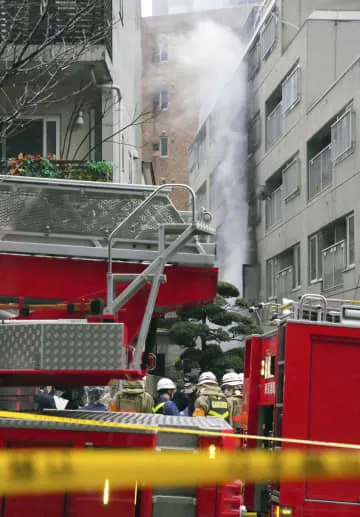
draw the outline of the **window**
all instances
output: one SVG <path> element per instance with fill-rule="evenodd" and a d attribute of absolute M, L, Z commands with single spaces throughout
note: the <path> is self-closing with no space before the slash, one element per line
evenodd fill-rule
<path fill-rule="evenodd" d="M 301 271 L 300 252 L 300 244 L 296 244 L 293 249 L 294 257 L 294 265 L 293 284 L 293 289 L 298 289 L 301 285 Z"/>
<path fill-rule="evenodd" d="M 249 124 L 248 141 L 248 149 L 249 153 L 250 153 L 256 150 L 259 146 L 261 142 L 261 119 L 260 112 L 258 112 L 255 116 L 250 122 Z"/>
<path fill-rule="evenodd" d="M 282 84 L 282 106 L 284 112 L 290 111 L 297 103 L 300 99 L 300 68 L 296 68 L 284 81 Z"/>
<path fill-rule="evenodd" d="M 166 35 L 163 35 L 159 37 L 158 42 L 156 47 L 153 51 L 153 55 L 152 58 L 153 62 L 167 62 L 168 60 L 168 40 Z"/>
<path fill-rule="evenodd" d="M 331 159 L 331 143 L 325 147 L 315 156 L 309 161 L 308 172 L 308 200 L 314 199 L 313 198 L 332 184 L 333 166 Z"/>
<path fill-rule="evenodd" d="M 165 90 L 159 93 L 155 93 L 153 96 L 153 102 L 154 106 L 159 108 L 162 110 L 167 110 L 168 108 L 168 92 L 169 91 Z"/>
<path fill-rule="evenodd" d="M 22 120 L 14 127 L 13 134 L 6 139 L 6 157 L 17 157 L 20 153 L 27 154 L 35 154 L 45 156 L 52 154 L 59 157 L 60 153 L 60 143 L 59 120 L 56 116 L 43 118 L 26 119 Z"/>
<path fill-rule="evenodd" d="M 346 267 L 348 268 L 352 267 L 355 263 L 355 240 L 354 219 L 354 213 L 346 217 Z"/>
<path fill-rule="evenodd" d="M 275 297 L 275 259 L 269 259 L 266 264 L 266 271 L 267 299 L 271 299 Z"/>
<path fill-rule="evenodd" d="M 331 127 L 332 160 L 334 163 L 340 158 L 348 151 L 352 148 L 352 111 L 348 109 L 343 115 L 339 117 L 336 121 Z"/>
<path fill-rule="evenodd" d="M 265 24 L 263 29 L 261 33 L 261 49 L 262 59 L 266 59 L 272 50 L 274 46 L 276 39 L 276 18 L 273 13 L 269 18 Z"/>
<path fill-rule="evenodd" d="M 257 40 L 256 42 L 249 51 L 248 57 L 249 77 L 252 78 L 255 76 L 258 71 L 260 67 L 261 61 L 261 47 L 260 40 Z"/>
<path fill-rule="evenodd" d="M 290 199 L 293 196 L 299 191 L 299 162 L 298 158 L 295 158 L 283 169 L 282 174 L 282 180 L 284 199 L 285 201 Z"/>
<path fill-rule="evenodd" d="M 160 109 L 163 110 L 167 110 L 168 108 L 168 91 L 166 90 L 162 91 L 161 91 L 159 95 L 159 101 Z"/>
<path fill-rule="evenodd" d="M 309 240 L 309 272 L 310 282 L 314 282 L 320 280 L 322 276 L 322 268 L 321 253 L 319 240 L 319 234 L 314 234 L 316 235 L 311 236 Z"/>
<path fill-rule="evenodd" d="M 277 297 L 277 301 L 281 303 L 282 299 L 291 297 L 292 291 L 299 288 L 301 285 L 301 274 L 300 251 L 300 244 L 296 244 L 274 257 L 267 261 L 267 296 L 269 299 Z"/>
<path fill-rule="evenodd" d="M 160 140 L 160 156 L 164 158 L 168 157 L 168 137 L 161 137 Z"/>
<path fill-rule="evenodd" d="M 265 220 L 266 226 L 266 230 L 270 229 L 274 226 L 280 223 L 282 219 L 282 190 L 281 186 L 280 186 L 270 194 L 266 201 L 265 212 L 266 222 Z"/>

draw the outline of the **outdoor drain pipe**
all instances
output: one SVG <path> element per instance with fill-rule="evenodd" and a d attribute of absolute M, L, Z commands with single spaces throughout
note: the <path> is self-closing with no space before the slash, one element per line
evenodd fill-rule
<path fill-rule="evenodd" d="M 96 87 L 103 89 L 110 89 L 116 92 L 117 96 L 118 112 L 118 130 L 122 129 L 121 128 L 121 121 L 122 117 L 121 116 L 122 104 L 121 102 L 122 98 L 121 89 L 118 85 L 114 84 L 98 84 L 95 75 L 94 70 L 91 70 L 92 79 Z M 118 136 L 119 140 L 118 144 L 119 156 L 118 160 L 119 178 L 119 182 L 121 182 L 121 178 L 120 176 L 124 171 L 124 164 L 122 160 L 121 137 L 119 132 Z"/>

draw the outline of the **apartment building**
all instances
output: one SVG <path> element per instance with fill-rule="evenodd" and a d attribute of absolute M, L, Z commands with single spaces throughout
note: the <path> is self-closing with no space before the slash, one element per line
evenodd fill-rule
<path fill-rule="evenodd" d="M 5 83 L 6 96 L 2 96 L 1 116 L 6 119 L 7 109 L 13 110 L 15 105 L 20 106 L 15 122 L 9 131 L 2 134 L 1 154 L 4 161 L 21 153 L 36 154 L 42 156 L 54 155 L 59 159 L 74 163 L 90 160 L 111 162 L 113 166 L 113 178 L 115 182 L 138 183 L 144 180 L 142 173 L 142 137 L 141 128 L 132 122 L 141 111 L 141 0 L 126 2 L 119 0 L 78 0 L 74 2 L 54 1 L 42 4 L 35 0 L 22 3 L 3 2 L 0 7 L 0 25 L 3 38 L 8 40 L 7 50 L 1 52 L 1 59 L 6 60 L 2 70 L 8 66 L 13 41 L 20 47 L 18 32 L 21 31 L 21 42 L 27 42 L 28 37 L 32 49 L 36 50 L 46 42 L 47 52 L 38 54 L 36 66 L 31 62 L 30 72 L 18 73 L 9 88 Z M 64 71 L 51 84 L 51 91 L 43 94 L 34 102 L 25 103 L 20 109 L 21 102 L 38 75 L 38 91 L 46 87 L 48 79 L 44 72 L 48 60 L 50 74 L 54 72 L 56 61 L 58 55 L 60 64 L 64 59 Z M 18 19 L 19 29 L 14 32 L 12 28 L 13 19 Z M 42 8 L 49 10 L 45 21 L 41 21 Z M 62 36 L 52 39 L 57 32 Z"/>
<path fill-rule="evenodd" d="M 177 14 L 166 16 L 155 16 L 143 18 L 142 25 L 143 83 L 143 107 L 149 111 L 153 110 L 154 114 L 149 123 L 143 125 L 143 156 L 145 161 L 153 164 L 155 178 L 157 183 L 189 183 L 188 154 L 190 146 L 198 127 L 199 106 L 195 95 L 191 96 L 191 73 L 183 68 L 177 57 L 179 38 L 183 41 L 192 32 L 199 22 L 205 19 L 214 21 L 219 24 L 238 31 L 244 23 L 251 8 L 241 6 L 230 9 L 212 10 L 205 13 L 193 13 Z M 184 210 L 188 209 L 188 197 L 186 193 L 179 191 L 174 195 L 174 201 L 180 209 Z M 183 78 L 187 74 L 187 82 Z M 206 89 L 212 85 L 204 85 Z M 185 90 L 188 94 L 184 95 Z"/>
<path fill-rule="evenodd" d="M 244 296 L 260 300 L 296 299 L 305 292 L 321 293 L 332 297 L 357 298 L 360 256 L 357 234 L 360 222 L 360 212 L 357 201 L 359 189 L 359 150 L 358 146 L 360 101 L 358 89 L 360 66 L 360 53 L 356 44 L 360 20 L 360 6 L 356 0 L 306 1 L 282 0 L 267 3 L 245 55 L 248 65 L 248 121 L 247 193 L 249 205 L 249 246 L 247 262 L 244 269 Z"/>

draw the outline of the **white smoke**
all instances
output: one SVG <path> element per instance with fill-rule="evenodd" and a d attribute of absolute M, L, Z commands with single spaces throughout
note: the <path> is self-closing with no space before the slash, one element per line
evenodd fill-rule
<path fill-rule="evenodd" d="M 214 131 L 215 141 L 211 151 L 214 155 L 212 160 L 207 160 L 207 176 L 213 173 L 214 189 L 217 198 L 212 200 L 212 210 L 218 230 L 218 254 L 221 279 L 232 283 L 242 290 L 242 266 L 247 260 L 247 211 L 245 169 L 247 138 L 245 126 L 246 118 L 246 96 L 247 74 L 241 60 L 244 53 L 244 44 L 234 31 L 211 20 L 206 20 L 199 23 L 191 33 L 179 39 L 176 46 L 176 56 L 181 76 L 181 96 L 184 114 L 180 119 L 183 124 L 186 115 L 199 113 L 199 128 L 211 112 L 215 118 Z"/>

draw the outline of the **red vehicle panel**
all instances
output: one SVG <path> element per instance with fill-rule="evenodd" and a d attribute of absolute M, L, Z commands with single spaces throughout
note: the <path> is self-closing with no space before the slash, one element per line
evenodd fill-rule
<path fill-rule="evenodd" d="M 268 406 L 271 413 L 271 430 L 275 436 L 316 441 L 326 441 L 359 444 L 360 403 L 357 393 L 360 382 L 360 329 L 335 324 L 289 321 L 277 331 L 275 336 L 253 337 L 246 342 L 245 360 L 244 403 L 244 431 L 250 434 L 265 434 L 269 429 L 264 426 L 264 412 Z M 284 483 L 270 485 L 270 494 L 274 513 L 277 506 L 292 508 L 292 517 L 314 517 L 337 516 L 352 517 L 360 514 L 360 481 L 339 480 L 330 482 L 318 482 Z M 249 508 L 270 516 L 271 506 L 267 506 L 264 500 L 265 487 L 250 486 L 245 489 L 245 504 Z M 277 353 L 276 361 L 264 369 L 264 357 Z M 284 443 L 282 448 L 296 447 L 307 451 L 309 447 L 301 445 L 295 446 Z M 251 447 L 268 444 L 248 440 L 246 446 Z M 275 390 L 268 387 L 270 383 L 275 383 Z M 266 380 L 269 373 L 276 376 Z M 276 391 L 270 395 L 266 390 Z"/>

